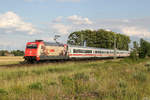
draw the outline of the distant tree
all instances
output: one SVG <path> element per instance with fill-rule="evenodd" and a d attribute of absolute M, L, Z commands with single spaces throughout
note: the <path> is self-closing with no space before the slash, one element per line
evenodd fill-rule
<path fill-rule="evenodd" d="M 4 54 L 8 54 L 10 52 L 6 50 L 1 50 L 0 52 L 0 56 L 7 56 Z"/>
<path fill-rule="evenodd" d="M 23 56 L 24 55 L 24 51 L 18 50 L 14 50 L 10 52 L 12 53 L 10 54 L 14 54 L 14 56 Z"/>
<path fill-rule="evenodd" d="M 133 48 L 137 50 L 138 52 L 139 48 L 139 44 L 135 41 L 133 41 Z"/>
<path fill-rule="evenodd" d="M 83 45 L 83 41 L 86 41 L 87 46 L 91 47 L 106 48 L 113 49 L 114 47 L 114 40 L 116 40 L 117 49 L 124 50 L 128 50 L 128 46 L 129 48 L 128 44 L 130 43 L 130 37 L 122 34 L 116 34 L 116 33 L 111 31 L 107 31 L 103 29 L 98 29 L 100 30 L 95 31 L 97 30 L 92 31 L 90 30 L 86 30 L 78 31 L 74 32 L 69 35 L 67 43 L 73 45 L 81 45 L 79 46 Z"/>
<path fill-rule="evenodd" d="M 133 46 L 132 50 L 130 54 L 130 57 L 133 61 L 137 61 L 139 57 L 138 56 L 139 50 L 139 46 L 137 42 L 135 41 L 133 41 Z"/>
<path fill-rule="evenodd" d="M 145 58 L 146 54 L 146 44 L 144 39 L 140 39 L 140 42 L 139 55 L 140 58 Z"/>
<path fill-rule="evenodd" d="M 147 41 L 143 39 L 140 39 L 140 42 L 139 55 L 140 58 L 146 58 L 144 57 L 149 56 L 150 58 L 150 42 Z"/>
<path fill-rule="evenodd" d="M 133 61 L 137 61 L 138 59 L 137 52 L 138 51 L 134 50 L 132 52 L 131 50 L 130 57 Z"/>

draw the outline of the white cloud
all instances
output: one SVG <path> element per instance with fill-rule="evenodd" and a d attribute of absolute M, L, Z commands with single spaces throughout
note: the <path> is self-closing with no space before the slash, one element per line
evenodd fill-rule
<path fill-rule="evenodd" d="M 61 34 L 68 34 L 70 29 L 71 29 L 71 26 L 63 25 L 65 24 L 57 23 L 59 24 L 54 24 L 52 25 L 52 29 L 56 32 L 60 33 Z"/>
<path fill-rule="evenodd" d="M 108 31 L 113 31 L 119 33 L 125 34 L 132 37 L 145 38 L 149 38 L 150 36 L 150 28 L 149 30 L 150 22 L 150 18 L 136 19 L 104 19 L 92 21 L 88 18 L 80 16 L 74 15 L 73 16 L 63 17 L 57 17 L 55 22 L 56 22 L 53 27 L 58 32 L 62 34 L 66 34 L 70 32 L 82 30 L 89 29 L 95 30 L 100 29 L 104 29 Z"/>
<path fill-rule="evenodd" d="M 72 16 L 70 16 L 66 18 L 74 24 L 79 25 L 90 25 L 94 23 L 87 18 L 84 18 L 80 16 L 74 15 Z"/>
<path fill-rule="evenodd" d="M 57 18 L 52 21 L 54 22 L 61 22 L 63 18 L 62 16 L 58 16 Z"/>
<path fill-rule="evenodd" d="M 53 20 L 51 26 L 52 30 L 55 32 L 65 35 L 71 32 L 84 29 L 86 28 L 89 29 L 94 29 L 88 26 L 93 24 L 92 20 L 91 22 L 88 18 L 80 17 L 82 16 L 72 15 L 74 16 L 70 16 L 66 17 L 60 16 Z"/>
<path fill-rule="evenodd" d="M 150 31 L 146 29 L 138 27 L 133 26 L 131 27 L 122 27 L 120 28 L 123 33 L 127 35 L 132 36 L 145 37 L 143 38 L 147 37 L 150 37 Z"/>
<path fill-rule="evenodd" d="M 42 37 L 41 39 L 45 41 L 48 41 L 53 42 L 55 40 L 51 37 Z"/>
<path fill-rule="evenodd" d="M 99 29 L 104 29 L 108 31 L 111 31 L 128 35 L 128 36 L 140 38 L 149 38 L 150 36 L 150 28 L 149 30 L 150 22 L 150 18 L 136 19 L 103 19 L 91 21 L 90 19 L 85 17 L 75 15 L 71 15 L 73 16 L 63 17 L 61 16 L 56 18 L 54 22 L 53 20 L 52 28 L 57 32 L 65 35 L 75 31 L 83 30 L 88 29 L 96 30 Z"/>
<path fill-rule="evenodd" d="M 150 38 L 150 28 L 149 30 L 150 22 L 150 18 L 145 18 L 141 19 L 105 19 L 95 20 L 93 25 L 89 26 L 92 27 L 94 29 L 106 29 L 106 30 L 108 29 L 115 32 L 125 34 L 132 37 L 143 38 L 149 38 L 150 40 L 149 36 Z"/>
<path fill-rule="evenodd" d="M 33 25 L 31 23 L 25 22 L 23 21 L 21 17 L 16 14 L 16 13 L 10 11 L 6 13 L 0 15 L 0 29 L 5 29 L 7 33 L 8 32 L 13 32 L 17 31 L 22 32 L 27 32 L 29 34 L 33 34 L 38 33 L 37 29 L 35 29 Z"/>

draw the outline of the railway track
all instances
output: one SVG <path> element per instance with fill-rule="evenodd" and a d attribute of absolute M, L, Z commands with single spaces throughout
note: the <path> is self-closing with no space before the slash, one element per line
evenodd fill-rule
<path fill-rule="evenodd" d="M 33 63 L 29 63 L 21 62 L 18 64 L 12 64 L 0 65 L 0 67 L 5 67 L 3 68 L 7 67 L 5 68 L 10 67 L 8 68 L 15 67 L 36 67 L 44 65 L 55 64 L 63 64 L 67 62 L 77 62 L 75 63 L 81 62 L 79 63 L 84 62 L 98 61 L 102 61 L 103 62 L 112 60 L 110 61 L 117 61 L 123 58 L 120 58 L 118 59 L 113 60 L 115 59 L 96 59 L 92 60 L 94 59 L 90 60 L 92 59 L 88 60 L 90 59 L 84 60 L 86 59 L 80 60 L 82 59 L 78 60 L 74 60 L 62 61 L 48 61 Z"/>

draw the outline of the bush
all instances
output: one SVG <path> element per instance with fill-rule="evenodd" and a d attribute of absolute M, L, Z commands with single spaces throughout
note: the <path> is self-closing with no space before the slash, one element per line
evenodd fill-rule
<path fill-rule="evenodd" d="M 24 51 L 18 50 L 15 50 L 11 51 L 11 55 L 12 54 L 15 56 L 24 56 Z"/>
<path fill-rule="evenodd" d="M 43 88 L 42 84 L 39 82 L 35 82 L 37 83 L 33 83 L 28 86 L 31 90 L 32 89 L 42 90 Z"/>
<path fill-rule="evenodd" d="M 61 81 L 62 85 L 70 87 L 68 86 L 71 86 L 72 88 L 73 84 L 73 79 L 69 77 L 65 76 L 60 76 L 59 78 Z"/>
<path fill-rule="evenodd" d="M 138 59 L 137 52 L 138 51 L 134 50 L 130 53 L 130 57 L 133 61 L 137 61 Z"/>
<path fill-rule="evenodd" d="M 126 88 L 127 86 L 127 84 L 125 80 L 119 80 L 119 87 L 122 88 Z"/>
<path fill-rule="evenodd" d="M 88 81 L 89 80 L 89 76 L 88 76 L 83 73 L 78 73 L 74 75 L 74 79 L 77 80 L 81 80 Z"/>
<path fill-rule="evenodd" d="M 0 89 L 0 94 L 8 94 L 8 92 L 6 90 L 2 89 Z"/>
<path fill-rule="evenodd" d="M 140 72 L 136 72 L 133 76 L 136 80 L 143 82 L 146 81 L 147 78 L 145 73 Z"/>

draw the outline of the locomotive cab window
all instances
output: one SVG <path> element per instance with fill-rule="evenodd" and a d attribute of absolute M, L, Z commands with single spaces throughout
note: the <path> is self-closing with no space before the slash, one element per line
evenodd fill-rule
<path fill-rule="evenodd" d="M 29 44 L 29 46 L 28 44 L 26 48 L 31 49 L 36 49 L 37 48 L 37 44 Z"/>

